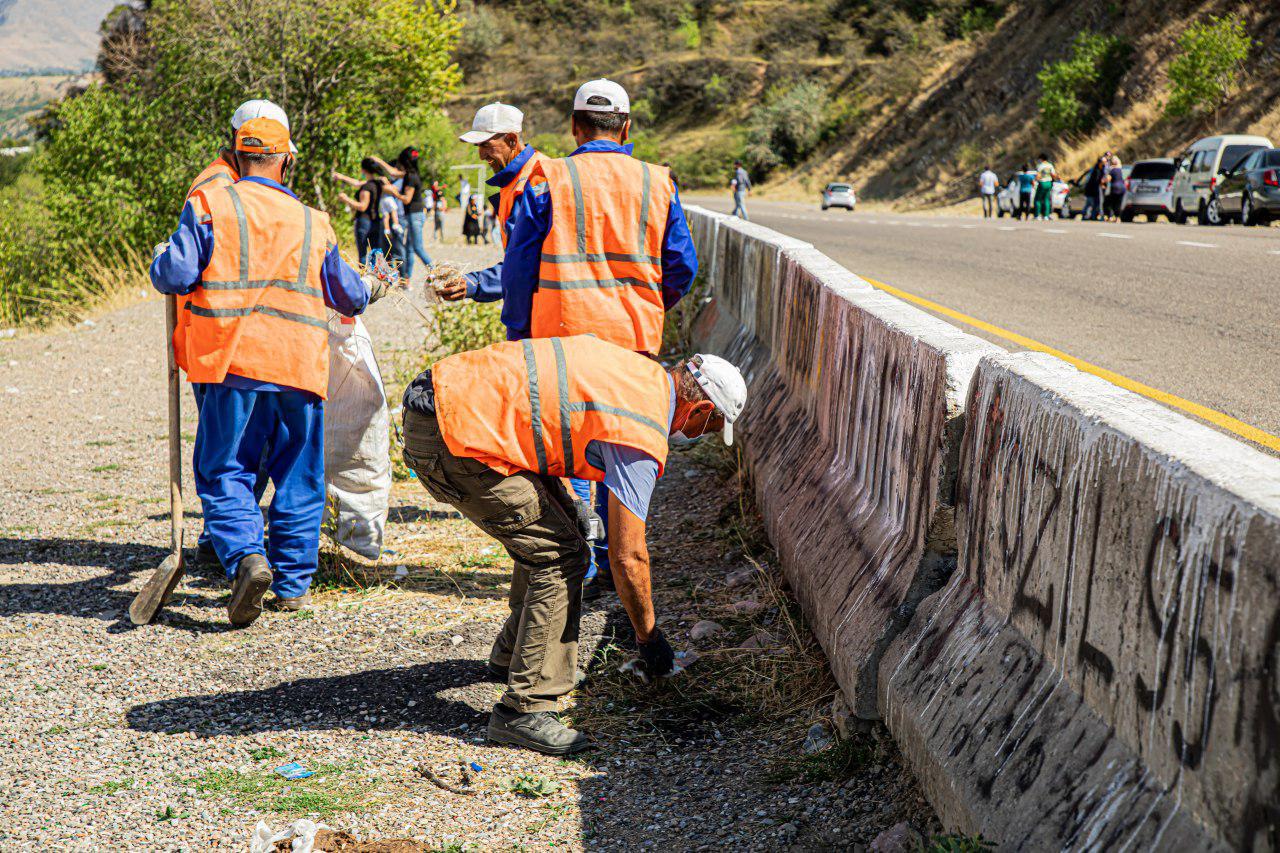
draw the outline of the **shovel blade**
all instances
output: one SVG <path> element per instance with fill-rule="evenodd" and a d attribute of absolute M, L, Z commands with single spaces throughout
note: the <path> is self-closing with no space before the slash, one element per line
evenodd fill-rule
<path fill-rule="evenodd" d="M 129 608 L 130 621 L 136 626 L 150 623 L 168 600 L 181 579 L 185 567 L 182 551 L 178 550 L 169 554 L 147 581 L 143 588 L 134 598 Z"/>

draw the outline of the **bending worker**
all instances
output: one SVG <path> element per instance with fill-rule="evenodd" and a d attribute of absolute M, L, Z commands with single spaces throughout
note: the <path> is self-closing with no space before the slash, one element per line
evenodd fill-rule
<path fill-rule="evenodd" d="M 634 628 L 643 667 L 651 677 L 670 674 L 674 653 L 656 625 L 644 524 L 654 486 L 663 471 L 670 437 L 691 440 L 724 428 L 726 443 L 746 401 L 746 388 L 738 369 L 717 356 L 698 355 L 667 372 L 655 360 L 587 335 L 502 343 L 445 358 L 413 381 L 404 396 L 404 460 L 435 499 L 452 505 L 503 545 L 515 562 L 509 601 L 510 614 L 490 653 L 489 671 L 508 685 L 489 719 L 488 738 L 558 756 L 587 747 L 586 736 L 565 726 L 554 714 L 559 699 L 574 687 L 582 585 L 588 562 L 588 546 L 560 478 L 575 476 L 608 484 L 610 504 L 608 542 L 619 595 Z"/>
<path fill-rule="evenodd" d="M 629 350 L 656 356 L 661 350 L 665 313 L 688 292 L 699 266 L 682 207 L 668 169 L 633 158 L 628 140 L 631 128 L 628 93 L 617 83 L 602 78 L 582 85 L 575 94 L 571 130 L 578 147 L 567 159 L 538 158 L 530 169 L 527 188 L 515 194 L 505 229 L 506 247 L 500 271 L 503 321 L 509 340 L 590 334 Z M 595 548 L 592 574 L 598 568 L 597 584 L 610 585 L 607 548 Z M 476 299 L 496 298 L 482 276 L 469 279 L 466 290 Z M 595 505 L 607 528 L 608 501 L 603 489 L 597 488 Z M 590 483 L 577 477 L 572 484 L 580 500 L 590 500 Z M 456 289 L 445 298 L 461 298 Z"/>
<path fill-rule="evenodd" d="M 301 204 L 283 182 L 293 162 L 289 132 L 276 118 L 256 118 L 244 122 L 236 132 L 234 162 L 240 181 L 198 189 L 184 208 L 176 233 L 158 248 L 149 273 L 160 292 L 187 295 L 177 359 L 202 395 L 193 462 L 196 486 L 213 549 L 234 585 L 227 612 L 232 625 L 245 626 L 258 618 L 268 586 L 284 608 L 298 609 L 307 603 L 309 585 L 317 564 L 320 526 L 324 506 L 323 405 L 328 379 L 327 306 L 349 317 L 362 312 L 372 297 L 368 285 L 340 258 L 328 216 Z M 267 468 L 276 491 L 268 511 L 270 540 L 264 548 L 262 517 L 253 493 L 256 470 L 267 447 Z"/>
<path fill-rule="evenodd" d="M 288 129 L 290 125 L 286 112 L 272 101 L 256 99 L 244 102 L 235 111 L 231 119 L 228 146 L 220 150 L 218 155 L 193 181 L 186 196 L 188 201 L 198 190 L 230 185 L 240 178 L 234 152 L 236 131 L 248 120 L 256 118 L 273 118 Z M 189 314 L 186 310 L 187 295 L 177 295 L 178 323 L 175 333 L 175 352 L 180 367 L 185 371 L 184 352 Z M 202 569 L 223 569 L 212 546 L 208 531 L 202 528 L 197 544 L 196 565 Z M 268 483 L 269 478 L 265 468 L 267 449 L 264 449 L 263 459 L 259 467 L 254 490 L 255 499 L 260 501 Z M 193 388 L 197 410 L 201 404 L 203 385 L 195 384 Z M 297 153 L 291 142 L 291 153 Z"/>

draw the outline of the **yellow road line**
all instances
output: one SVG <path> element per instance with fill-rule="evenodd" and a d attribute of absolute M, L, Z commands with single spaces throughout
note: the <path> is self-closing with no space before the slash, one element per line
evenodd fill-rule
<path fill-rule="evenodd" d="M 863 277 L 865 281 L 877 288 L 905 300 L 981 330 L 1026 349 L 1051 354 L 1088 373 L 1098 376 L 1126 389 L 1193 415 L 1274 451 L 1280 452 L 1280 437 L 1225 414 L 1089 363 L 1035 340 L 949 308 L 940 304 L 884 283 Z"/>

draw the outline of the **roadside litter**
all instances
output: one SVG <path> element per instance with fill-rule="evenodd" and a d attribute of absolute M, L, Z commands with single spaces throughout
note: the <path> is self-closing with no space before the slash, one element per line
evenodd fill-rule
<path fill-rule="evenodd" d="M 275 768 L 274 772 L 279 775 L 288 780 L 297 780 L 310 777 L 314 775 L 314 771 L 308 770 L 305 766 L 298 762 L 292 762 Z"/>
<path fill-rule="evenodd" d="M 277 849 L 277 842 L 292 839 L 292 853 L 312 853 L 318 831 L 331 829 L 327 826 L 305 819 L 300 819 L 275 833 L 266 822 L 260 820 L 254 830 L 250 840 L 250 853 L 274 853 Z"/>
<path fill-rule="evenodd" d="M 449 773 L 443 770 L 438 772 L 426 763 L 420 763 L 416 765 L 415 770 L 442 790 L 461 795 L 473 795 L 477 793 L 475 785 L 475 773 L 483 771 L 483 767 L 475 762 L 459 761 L 451 767 L 456 768 L 457 784 L 450 782 L 446 777 Z"/>
<path fill-rule="evenodd" d="M 662 680 L 669 680 L 680 675 L 700 657 L 697 653 L 692 651 L 679 651 L 674 654 L 675 661 L 672 670 L 668 674 L 658 677 Z M 623 674 L 632 675 L 639 678 L 644 683 L 649 683 L 652 679 L 644 667 L 640 658 L 636 657 L 628 660 L 619 666 L 618 671 Z"/>

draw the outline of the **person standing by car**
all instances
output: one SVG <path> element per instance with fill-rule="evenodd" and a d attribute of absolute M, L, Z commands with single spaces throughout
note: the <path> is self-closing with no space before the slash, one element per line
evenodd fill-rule
<path fill-rule="evenodd" d="M 1020 220 L 1027 218 L 1031 215 L 1032 205 L 1035 187 L 1035 172 L 1030 163 L 1025 162 L 1016 176 L 1017 185 L 1016 208 L 1013 212 L 1014 216 Z"/>
<path fill-rule="evenodd" d="M 444 190 L 437 181 L 432 183 L 432 192 L 434 200 L 433 215 L 433 232 L 436 239 L 444 240 L 444 215 L 446 208 L 446 202 Z"/>
<path fill-rule="evenodd" d="M 741 161 L 735 161 L 735 171 L 730 185 L 733 191 L 734 207 L 731 216 L 738 216 L 745 220 L 749 220 L 745 206 L 745 198 L 752 185 L 746 171 L 743 167 Z"/>
<path fill-rule="evenodd" d="M 997 175 L 988 164 L 978 178 L 978 185 L 982 201 L 983 217 L 988 218 L 992 217 L 995 205 L 995 195 L 1000 183 Z"/>
<path fill-rule="evenodd" d="M 357 252 L 360 264 L 365 264 L 370 250 L 384 248 L 379 226 L 379 209 L 382 193 L 382 172 L 376 161 L 367 156 L 361 163 L 362 179 L 355 199 L 343 192 L 337 198 L 350 209 L 354 217 L 354 233 Z M 330 176 L 336 181 L 352 184 L 358 182 L 335 171 Z"/>
<path fill-rule="evenodd" d="M 434 265 L 423 244 L 426 221 L 427 203 L 433 201 L 424 189 L 418 167 L 419 151 L 411 146 L 401 150 L 394 166 L 376 157 L 372 158 L 390 175 L 403 181 L 385 187 L 386 192 L 398 199 L 403 206 L 402 224 L 405 230 L 402 248 L 403 258 L 403 273 L 407 281 L 411 279 L 414 267 L 415 257 L 420 259 L 429 267 Z"/>
<path fill-rule="evenodd" d="M 1036 184 L 1034 202 L 1034 219 L 1042 221 L 1049 221 L 1052 204 L 1053 184 L 1059 178 L 1054 164 L 1048 159 L 1048 155 L 1041 153 L 1035 176 Z"/>
<path fill-rule="evenodd" d="M 1105 202 L 1106 221 L 1113 222 L 1119 221 L 1123 200 L 1127 190 L 1120 158 L 1116 156 L 1111 156 L 1106 180 L 1107 190 Z"/>
<path fill-rule="evenodd" d="M 1102 210 L 1102 187 L 1103 177 L 1106 170 L 1106 154 L 1097 160 L 1089 172 L 1083 185 L 1084 201 L 1082 219 L 1086 221 L 1093 221 L 1100 217 Z"/>

